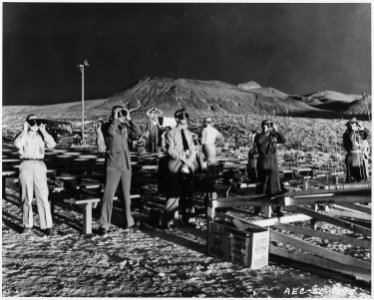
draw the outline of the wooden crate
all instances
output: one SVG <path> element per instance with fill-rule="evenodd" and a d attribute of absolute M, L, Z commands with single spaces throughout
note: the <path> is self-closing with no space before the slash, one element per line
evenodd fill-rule
<path fill-rule="evenodd" d="M 245 231 L 239 230 L 232 226 L 220 223 L 211 220 L 208 225 L 208 254 L 214 256 L 218 257 L 224 260 L 243 265 L 252 269 L 257 269 L 268 265 L 269 247 L 269 231 L 261 227 L 254 225 Z"/>

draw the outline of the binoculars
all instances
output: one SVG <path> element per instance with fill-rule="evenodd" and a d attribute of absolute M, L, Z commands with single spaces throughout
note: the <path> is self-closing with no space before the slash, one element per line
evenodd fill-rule
<path fill-rule="evenodd" d="M 35 125 L 39 126 L 41 125 L 41 121 L 37 119 L 30 119 L 32 120 L 27 120 L 27 122 L 30 126 L 34 126 Z"/>
<path fill-rule="evenodd" d="M 185 112 L 182 112 L 177 114 L 176 113 L 175 118 L 182 119 L 189 119 L 189 114 Z"/>
<path fill-rule="evenodd" d="M 118 117 L 127 117 L 128 112 L 125 110 L 120 110 L 117 114 Z"/>

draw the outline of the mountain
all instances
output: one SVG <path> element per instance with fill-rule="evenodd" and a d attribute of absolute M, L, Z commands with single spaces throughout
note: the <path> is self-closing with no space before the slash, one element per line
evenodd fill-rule
<path fill-rule="evenodd" d="M 340 92 L 332 91 L 326 90 L 328 91 L 319 91 L 316 93 L 307 96 L 310 98 L 318 100 L 323 103 L 344 102 L 348 103 L 353 101 L 360 97 L 360 95 L 355 95 L 345 94 Z"/>
<path fill-rule="evenodd" d="M 368 95 L 367 99 L 363 98 L 358 99 L 350 103 L 349 103 L 348 107 L 345 111 L 344 113 L 347 115 L 367 115 L 369 110 L 370 114 L 371 112 L 371 107 L 372 97 Z"/>
<path fill-rule="evenodd" d="M 360 95 L 348 95 L 333 91 L 323 91 L 307 95 L 289 95 L 271 87 L 264 87 L 253 81 L 237 85 L 234 85 L 219 81 L 205 81 L 189 79 L 178 79 L 155 77 L 148 77 L 138 82 L 132 86 L 108 98 L 85 101 L 85 115 L 86 121 L 92 121 L 100 117 L 109 118 L 111 110 L 114 105 L 124 105 L 130 108 L 140 108 L 137 112 L 133 113 L 136 118 L 145 118 L 145 112 L 152 107 L 157 107 L 163 111 L 166 116 L 172 116 L 176 109 L 184 107 L 192 116 L 201 117 L 209 115 L 241 115 L 246 114 L 299 116 L 317 118 L 338 118 L 355 116 L 360 119 L 367 118 L 366 100 Z M 43 118 L 53 118 L 57 116 L 62 120 L 73 122 L 81 122 L 81 101 L 42 106 L 3 106 L 3 125 L 22 124 L 26 115 L 34 113 Z M 367 96 L 367 102 L 371 112 L 371 96 Z"/>
<path fill-rule="evenodd" d="M 334 113 L 347 114 L 351 115 L 353 114 L 362 115 L 366 108 L 364 108 L 362 104 L 356 103 L 355 102 L 362 98 L 362 95 L 346 94 L 340 92 L 332 91 L 319 91 L 319 92 L 312 94 L 306 96 L 307 102 L 310 105 L 317 108 L 328 111 L 333 111 Z"/>
<path fill-rule="evenodd" d="M 250 91 L 258 95 L 261 95 L 265 97 L 275 98 L 282 99 L 286 99 L 289 95 L 276 89 L 271 87 L 267 87 L 267 88 L 262 87 L 260 88 L 255 88 Z"/>
<path fill-rule="evenodd" d="M 157 107 L 167 113 L 173 113 L 176 109 L 184 107 L 189 111 L 197 114 L 206 113 L 222 113 L 245 114 L 249 113 L 286 115 L 292 113 L 303 113 L 309 111 L 318 111 L 318 108 L 314 108 L 300 101 L 292 99 L 287 99 L 287 95 L 273 88 L 258 88 L 258 85 L 253 84 L 254 89 L 244 89 L 238 86 L 233 85 L 218 81 L 206 81 L 187 79 L 178 79 L 154 77 L 150 77 L 139 81 L 138 83 L 122 92 L 114 95 L 106 100 L 103 106 L 108 107 L 118 104 L 124 104 L 131 108 L 141 106 L 140 111 L 145 111 L 152 107 Z"/>

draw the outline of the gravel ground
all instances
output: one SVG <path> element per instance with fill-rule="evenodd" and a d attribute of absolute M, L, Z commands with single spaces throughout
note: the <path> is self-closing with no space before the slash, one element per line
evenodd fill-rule
<path fill-rule="evenodd" d="M 44 297 L 251 297 L 262 298 L 271 297 L 284 298 L 299 297 L 331 298 L 338 297 L 345 298 L 349 297 L 370 298 L 370 290 L 318 276 L 298 269 L 272 262 L 268 266 L 258 270 L 253 270 L 208 256 L 205 251 L 206 235 L 203 227 L 195 229 L 180 226 L 173 230 L 161 230 L 148 226 L 132 231 L 114 225 L 107 236 L 84 236 L 79 232 L 83 220 L 80 212 L 64 207 L 56 206 L 55 224 L 58 234 L 53 237 L 46 237 L 38 228 L 38 217 L 34 216 L 36 225 L 32 233 L 27 235 L 18 234 L 21 230 L 21 209 L 16 205 L 17 193 L 7 187 L 7 201 L 2 200 L 2 276 L 2 288 L 3 296 L 27 297 L 31 296 Z M 94 213 L 93 227 L 98 228 L 97 213 Z"/>

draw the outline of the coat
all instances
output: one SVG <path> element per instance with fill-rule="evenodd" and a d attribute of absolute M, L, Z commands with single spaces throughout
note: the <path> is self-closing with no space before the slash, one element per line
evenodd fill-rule
<path fill-rule="evenodd" d="M 168 197 L 179 197 L 183 190 L 185 195 L 191 196 L 194 188 L 194 173 L 197 168 L 197 164 L 195 147 L 193 141 L 193 134 L 189 130 L 178 125 L 178 126 L 172 129 L 166 134 L 165 139 L 167 158 L 168 159 L 167 166 L 168 171 L 166 175 L 167 185 L 167 189 L 166 193 Z M 184 164 L 181 159 L 188 161 L 189 175 L 182 174 L 182 168 Z M 184 129 L 186 140 L 189 148 L 188 152 L 184 150 L 181 129 Z"/>
<path fill-rule="evenodd" d="M 269 194 L 273 195 L 282 192 L 282 188 L 280 182 L 278 170 L 278 166 L 276 150 L 276 145 L 279 143 L 285 143 L 286 141 L 284 135 L 279 132 L 273 131 L 269 133 L 261 133 L 255 136 L 254 142 L 258 155 L 257 164 L 258 176 L 261 183 L 259 193 Z"/>
<path fill-rule="evenodd" d="M 193 142 L 193 136 L 191 132 L 186 128 L 184 130 L 189 149 L 189 151 L 184 151 L 181 131 L 182 127 L 178 126 L 168 132 L 165 138 L 166 147 L 169 158 L 169 162 L 168 166 L 169 172 L 175 174 L 179 172 L 183 164 L 181 158 L 187 159 L 190 163 L 190 167 L 191 171 L 196 171 L 197 167 L 196 155 L 195 146 Z"/>
<path fill-rule="evenodd" d="M 102 128 L 105 143 L 106 153 L 106 166 L 107 170 L 111 170 L 120 171 L 127 169 L 131 169 L 131 154 L 129 148 L 128 141 L 130 132 L 140 134 L 140 130 L 138 126 L 130 120 L 127 124 L 121 124 L 119 120 L 113 119 Z M 98 143 L 102 143 L 103 139 L 98 137 Z M 104 147 L 98 145 L 99 149 Z"/>

